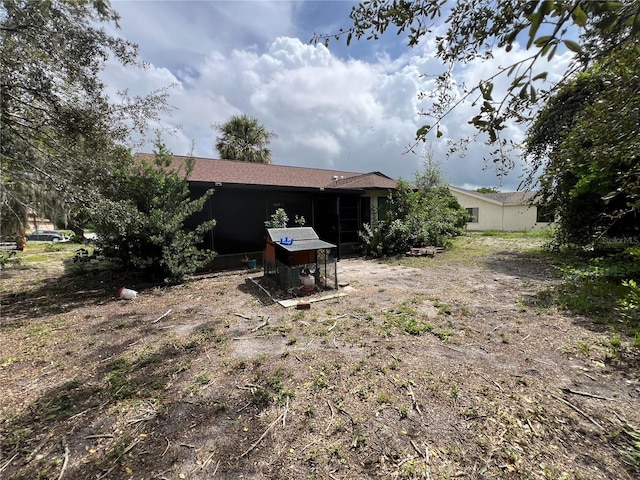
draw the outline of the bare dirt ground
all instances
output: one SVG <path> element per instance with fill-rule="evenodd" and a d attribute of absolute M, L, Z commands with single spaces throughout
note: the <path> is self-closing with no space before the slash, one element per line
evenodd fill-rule
<path fill-rule="evenodd" d="M 354 289 L 345 296 L 311 304 L 311 310 L 286 309 L 272 301 L 241 272 L 198 276 L 179 286 L 159 288 L 97 270 L 67 275 L 59 258 L 2 270 L 0 341 L 0 479 L 334 479 L 404 478 L 636 479 L 640 473 L 630 454 L 629 427 L 640 428 L 640 391 L 639 356 L 626 337 L 612 343 L 612 333 L 592 320 L 555 309 L 549 291 L 557 281 L 537 240 L 464 237 L 453 248 L 433 258 L 402 259 L 386 262 L 347 258 L 339 262 L 339 279 Z M 140 292 L 130 301 L 116 299 L 115 292 L 123 284 Z"/>

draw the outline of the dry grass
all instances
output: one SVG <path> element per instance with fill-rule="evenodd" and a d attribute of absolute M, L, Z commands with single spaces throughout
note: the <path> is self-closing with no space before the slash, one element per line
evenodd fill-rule
<path fill-rule="evenodd" d="M 546 293 L 556 282 L 536 239 L 464 237 L 450 250 L 432 259 L 399 259 L 383 262 L 348 259 L 340 262 L 340 278 L 356 289 L 348 296 L 311 304 L 311 311 L 288 309 L 269 303 L 243 272 L 198 277 L 173 288 L 158 288 L 89 268 L 86 273 L 70 275 L 54 252 L 29 251 L 23 254 L 46 257 L 2 272 L 2 321 L 0 328 L 0 478 L 93 479 L 145 478 L 188 479 L 412 478 L 633 479 L 640 473 L 633 446 L 640 422 L 640 390 L 637 352 L 627 338 L 618 338 L 614 352 L 610 334 L 587 319 L 556 310 Z M 122 283 L 141 292 L 134 301 L 116 300 L 115 293 Z"/>

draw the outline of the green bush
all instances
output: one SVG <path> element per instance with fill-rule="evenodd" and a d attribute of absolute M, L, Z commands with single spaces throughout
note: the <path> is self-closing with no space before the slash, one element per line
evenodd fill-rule
<path fill-rule="evenodd" d="M 6 251 L 0 250 L 0 268 L 4 268 L 10 266 L 14 266 L 20 264 L 21 260 L 16 254 L 16 251 Z"/>
<path fill-rule="evenodd" d="M 96 215 L 95 231 L 98 235 L 97 246 L 106 258 L 119 261 L 123 268 L 140 271 L 154 280 L 161 280 L 167 283 L 176 283 L 212 260 L 215 253 L 200 248 L 204 233 L 215 226 L 215 220 L 206 221 L 193 230 L 185 228 L 185 221 L 201 210 L 213 192 L 209 191 L 199 199 L 191 200 L 186 179 L 192 167 L 192 162 L 188 162 L 186 171 L 182 176 L 172 164 L 173 156 L 158 138 L 156 142 L 155 157 L 151 162 L 142 160 L 116 173 L 120 177 L 112 194 L 113 201 L 102 203 L 100 215 Z"/>
<path fill-rule="evenodd" d="M 365 225 L 360 233 L 360 237 L 363 251 L 367 255 L 377 257 L 402 253 L 413 247 L 430 246 L 446 246 L 452 238 L 465 232 L 466 228 L 467 214 L 466 210 L 462 209 L 447 187 L 443 186 L 416 190 L 407 182 L 400 180 L 397 190 L 392 193 L 389 198 L 388 210 L 385 218 L 379 220 L 375 226 Z"/>

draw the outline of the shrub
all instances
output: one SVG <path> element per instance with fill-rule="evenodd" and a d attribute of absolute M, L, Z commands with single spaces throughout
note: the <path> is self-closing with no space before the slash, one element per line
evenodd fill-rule
<path fill-rule="evenodd" d="M 466 210 L 462 209 L 447 187 L 443 186 L 414 190 L 410 184 L 401 180 L 396 191 L 391 194 L 389 198 L 388 211 L 385 218 L 379 220 L 375 226 L 365 225 L 360 234 L 363 252 L 374 257 L 403 253 L 412 247 L 429 246 L 446 246 L 452 238 L 463 233 L 466 227 L 467 214 Z"/>
<path fill-rule="evenodd" d="M 187 163 L 187 169 L 183 176 L 172 166 L 173 156 L 158 138 L 156 142 L 155 157 L 151 163 L 143 160 L 117 173 L 120 178 L 113 196 L 114 200 L 103 204 L 95 225 L 98 236 L 97 244 L 105 257 L 118 261 L 126 269 L 139 270 L 151 278 L 169 283 L 179 282 L 186 275 L 193 273 L 213 258 L 214 252 L 197 248 L 202 242 L 204 233 L 214 227 L 216 220 L 209 220 L 189 231 L 185 226 L 185 221 L 201 210 L 213 192 L 209 191 L 199 199 L 191 200 L 186 179 L 192 168 L 192 161 Z"/>

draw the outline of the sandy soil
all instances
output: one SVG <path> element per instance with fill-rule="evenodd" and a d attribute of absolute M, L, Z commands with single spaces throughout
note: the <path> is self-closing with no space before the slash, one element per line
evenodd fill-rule
<path fill-rule="evenodd" d="M 640 382 L 638 353 L 626 338 L 612 344 L 612 333 L 599 323 L 555 309 L 548 292 L 558 281 L 536 242 L 479 237 L 435 257 L 386 261 L 345 259 L 339 262 L 339 281 L 349 285 L 347 296 L 312 303 L 310 310 L 284 309 L 248 280 L 257 275 L 244 272 L 197 276 L 180 286 L 159 288 L 97 270 L 68 276 L 59 262 L 32 263 L 30 268 L 3 270 L 0 340 L 0 478 L 93 479 L 303 479 L 427 478 L 636 479 L 640 473 L 629 454 L 633 439 L 629 433 L 640 427 Z M 122 283 L 140 292 L 134 301 L 118 300 L 114 295 Z"/>

